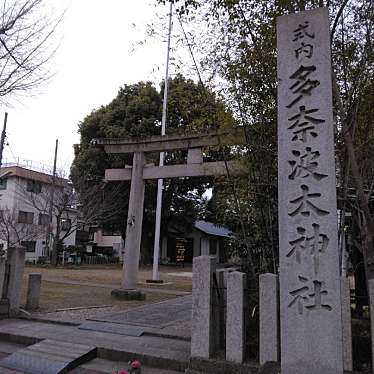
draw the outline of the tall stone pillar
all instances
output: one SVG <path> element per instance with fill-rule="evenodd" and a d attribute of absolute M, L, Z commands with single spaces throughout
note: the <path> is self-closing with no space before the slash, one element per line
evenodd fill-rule
<path fill-rule="evenodd" d="M 261 274 L 259 278 L 259 306 L 260 318 L 259 329 L 260 349 L 259 356 L 260 366 L 268 362 L 275 362 L 279 361 L 279 297 L 278 276 L 270 273 Z"/>
<path fill-rule="evenodd" d="M 136 289 L 139 265 L 140 249 L 142 229 L 144 198 L 144 190 L 145 186 L 143 178 L 144 154 L 143 152 L 135 152 L 133 156 L 132 176 L 128 212 L 126 231 L 125 247 L 123 271 L 122 281 L 121 285 L 123 289 L 128 290 Z"/>
<path fill-rule="evenodd" d="M 214 342 L 212 318 L 212 299 L 213 273 L 216 267 L 216 262 L 214 257 L 208 256 L 201 256 L 193 258 L 192 301 L 192 312 L 191 335 L 191 357 L 210 358 L 213 352 L 214 346 Z"/>
<path fill-rule="evenodd" d="M 241 272 L 235 271 L 227 274 L 227 308 L 226 331 L 226 360 L 238 363 L 243 363 L 245 356 L 245 324 L 246 280 L 246 275 Z"/>
<path fill-rule="evenodd" d="M 10 265 L 9 274 L 9 281 L 7 297 L 9 301 L 9 312 L 10 316 L 18 314 L 20 306 L 21 298 L 21 293 L 23 276 L 24 272 L 25 256 L 25 249 L 22 247 L 14 247 L 8 248 L 7 257 L 8 261 Z"/>
<path fill-rule="evenodd" d="M 279 17 L 277 25 L 278 99 L 278 172 L 280 256 L 280 307 L 281 329 L 281 356 L 282 374 L 343 374 L 342 323 L 337 225 L 336 176 L 334 153 L 334 125 L 332 107 L 330 40 L 328 8 L 318 9 Z"/>

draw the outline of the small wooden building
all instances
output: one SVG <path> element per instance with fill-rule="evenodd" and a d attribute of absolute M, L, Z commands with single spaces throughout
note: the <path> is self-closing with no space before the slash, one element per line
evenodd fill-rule
<path fill-rule="evenodd" d="M 231 238 L 232 232 L 226 227 L 216 225 L 211 222 L 199 220 L 200 221 L 196 221 L 191 232 L 187 234 L 180 229 L 172 227 L 168 229 L 168 234 L 162 238 L 161 263 L 176 263 L 181 262 L 188 263 L 192 263 L 193 256 L 208 255 L 216 256 L 218 262 L 223 262 L 226 260 L 225 245 L 225 239 Z"/>

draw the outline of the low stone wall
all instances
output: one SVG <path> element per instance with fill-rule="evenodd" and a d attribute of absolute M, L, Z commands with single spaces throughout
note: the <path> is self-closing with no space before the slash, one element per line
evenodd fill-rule
<path fill-rule="evenodd" d="M 213 257 L 207 256 L 194 257 L 193 270 L 193 293 L 192 316 L 191 354 L 192 362 L 210 362 L 217 352 L 225 348 L 225 358 L 228 363 L 239 365 L 243 364 L 248 356 L 246 349 L 249 345 L 246 339 L 246 323 L 248 319 L 246 313 L 248 293 L 245 274 L 231 269 L 222 269 L 216 270 L 216 263 Z M 274 274 L 261 274 L 259 280 L 259 364 L 264 366 L 264 371 L 270 365 L 263 365 L 269 362 L 279 362 L 281 349 L 280 339 L 279 296 L 279 283 L 278 276 Z M 342 279 L 341 283 L 342 295 L 342 317 L 344 360 L 344 369 L 348 372 L 352 370 L 352 342 L 350 296 L 349 284 L 347 279 Z M 370 282 L 371 300 L 374 300 L 374 281 Z M 225 336 L 225 344 L 220 343 L 221 336 Z M 374 303 L 372 303 L 372 319 L 374 319 Z M 203 370 L 196 368 L 192 365 L 191 370 Z M 372 336 L 374 336 L 374 331 L 372 327 Z"/>

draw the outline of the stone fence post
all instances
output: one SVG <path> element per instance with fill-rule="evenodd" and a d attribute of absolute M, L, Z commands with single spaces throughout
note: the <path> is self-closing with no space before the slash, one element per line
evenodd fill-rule
<path fill-rule="evenodd" d="M 265 274 L 261 274 L 259 278 L 259 290 L 260 294 L 259 299 L 260 325 L 259 329 L 260 331 L 260 365 L 262 365 L 269 361 L 279 361 L 279 302 L 279 280 L 277 275 L 269 273 Z"/>
<path fill-rule="evenodd" d="M 349 282 L 348 278 L 341 278 L 341 286 L 342 308 L 342 317 L 343 339 L 343 365 L 345 371 L 353 371 L 352 345 L 352 338 L 351 315 L 350 290 Z"/>
<path fill-rule="evenodd" d="M 40 273 L 31 273 L 30 275 L 29 273 L 28 288 L 27 294 L 26 309 L 29 310 L 34 310 L 39 308 L 40 293 L 42 276 Z"/>
<path fill-rule="evenodd" d="M 14 247 L 8 248 L 8 252 L 7 254 L 10 267 L 9 281 L 7 297 L 9 301 L 9 316 L 15 315 L 19 312 L 21 293 L 22 283 L 24 271 L 25 259 L 25 251 L 24 247 Z"/>
<path fill-rule="evenodd" d="M 212 322 L 212 299 L 213 273 L 216 267 L 216 261 L 215 257 L 207 256 L 200 256 L 193 259 L 192 301 L 192 313 L 191 336 L 191 357 L 198 357 L 207 359 L 212 355 L 214 347 L 213 329 Z"/>
<path fill-rule="evenodd" d="M 220 268 L 215 271 L 213 280 L 214 280 L 212 301 L 213 301 L 212 315 L 214 327 L 213 330 L 214 338 L 214 351 L 226 348 L 225 347 L 226 323 L 227 288 L 227 277 L 229 273 L 235 270 L 234 268 Z"/>
<path fill-rule="evenodd" d="M 246 291 L 245 293 L 246 285 L 246 274 L 241 272 L 236 271 L 227 274 L 227 308 L 226 331 L 226 360 L 238 363 L 243 363 L 245 356 L 245 313 Z"/>

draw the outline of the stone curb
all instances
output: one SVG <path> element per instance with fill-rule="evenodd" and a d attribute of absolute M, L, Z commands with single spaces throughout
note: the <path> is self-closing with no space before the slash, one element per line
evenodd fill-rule
<path fill-rule="evenodd" d="M 81 325 L 82 323 L 75 322 L 63 321 L 48 319 L 37 317 L 21 316 L 17 316 L 18 319 L 22 319 L 30 321 L 45 323 L 54 324 L 59 325 L 72 326 L 76 327 Z M 166 333 L 160 333 L 153 331 L 145 331 L 143 335 L 157 337 L 161 338 L 178 340 L 190 342 L 192 338 L 178 335 L 175 335 L 171 333 L 170 334 Z M 94 321 L 96 320 L 91 320 Z"/>
<path fill-rule="evenodd" d="M 73 374 L 104 374 L 105 372 L 92 369 L 79 368 L 79 367 L 69 371 Z"/>
<path fill-rule="evenodd" d="M 22 319 L 35 322 L 47 323 L 52 324 L 70 326 L 79 326 L 83 323 L 72 322 L 66 321 L 62 321 L 49 319 L 36 317 L 22 316 L 18 316 L 15 318 L 20 319 Z"/>
<path fill-rule="evenodd" d="M 81 323 L 75 322 L 63 321 L 48 319 L 37 317 L 21 316 L 17 316 L 18 319 L 22 319 L 35 322 L 46 323 L 60 325 L 70 326 L 77 327 L 83 324 Z M 161 338 L 178 340 L 190 342 L 192 338 L 178 335 L 175 335 L 171 333 L 170 334 L 166 333 L 160 333 L 153 331 L 144 331 L 143 335 L 157 337 Z M 95 320 L 91 320 L 95 322 L 97 321 Z"/>
<path fill-rule="evenodd" d="M 0 332 L 0 340 L 8 342 L 20 344 L 25 345 L 30 345 L 38 343 L 45 339 L 21 335 L 16 334 L 18 335 L 8 333 Z"/>
<path fill-rule="evenodd" d="M 185 373 L 192 374 L 197 374 L 201 373 L 208 374 L 259 374 L 259 367 L 257 363 L 251 362 L 247 362 L 240 364 L 223 360 L 215 359 L 209 359 L 191 358 L 189 362 L 188 369 Z"/>
<path fill-rule="evenodd" d="M 160 333 L 149 331 L 145 331 L 143 335 L 147 336 L 151 336 L 156 337 L 168 339 L 178 340 L 190 342 L 192 338 L 188 337 L 187 337 L 176 335 L 165 333 Z"/>

